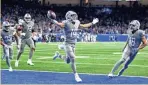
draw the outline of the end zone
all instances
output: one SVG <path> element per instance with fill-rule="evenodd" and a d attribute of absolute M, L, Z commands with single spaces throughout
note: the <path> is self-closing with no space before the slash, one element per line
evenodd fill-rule
<path fill-rule="evenodd" d="M 2 84 L 77 84 L 74 79 L 73 73 L 65 72 L 59 72 L 45 71 L 41 71 L 25 70 L 15 70 L 12 72 L 7 71 L 9 70 L 3 69 L 1 71 Z M 80 84 L 148 84 L 148 77 L 136 76 L 124 76 L 112 78 L 109 78 L 107 75 L 103 74 L 90 74 L 80 73 L 80 77 L 82 78 L 83 82 Z"/>

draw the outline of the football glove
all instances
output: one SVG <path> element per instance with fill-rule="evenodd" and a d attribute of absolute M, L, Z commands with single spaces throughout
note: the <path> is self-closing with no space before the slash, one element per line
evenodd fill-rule
<path fill-rule="evenodd" d="M 94 19 L 93 19 L 92 23 L 93 25 L 99 22 L 99 20 L 100 19 L 96 18 Z"/>

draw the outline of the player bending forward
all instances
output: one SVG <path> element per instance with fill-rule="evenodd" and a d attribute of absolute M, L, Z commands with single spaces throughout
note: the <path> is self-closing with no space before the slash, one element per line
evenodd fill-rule
<path fill-rule="evenodd" d="M 128 31 L 128 37 L 127 42 L 123 50 L 122 58 L 116 63 L 112 70 L 109 74 L 108 76 L 111 77 L 115 76 L 113 75 L 114 73 L 119 67 L 123 62 L 124 64 L 124 66 L 123 67 L 118 74 L 118 76 L 121 76 L 124 71 L 128 68 L 128 66 L 134 59 L 139 50 L 144 48 L 145 46 L 146 48 L 147 42 L 144 32 L 141 30 L 139 30 L 140 26 L 140 22 L 138 20 L 134 20 L 130 22 L 129 25 L 127 33 Z"/>
<path fill-rule="evenodd" d="M 13 48 L 12 44 L 13 40 L 12 42 L 12 38 L 15 32 L 15 29 L 10 27 L 10 23 L 8 21 L 4 21 L 2 25 L 1 38 L 2 36 L 1 45 L 3 46 L 4 56 L 6 60 L 6 62 L 9 68 L 9 71 L 13 71 L 11 65 L 10 59 L 12 59 L 13 55 L 13 50 L 12 46 Z"/>
<path fill-rule="evenodd" d="M 21 55 L 24 51 L 24 49 L 27 43 L 28 47 L 29 45 L 30 50 L 29 57 L 27 63 L 29 65 L 34 65 L 32 62 L 32 57 L 35 50 L 34 41 L 33 43 L 32 36 L 32 30 L 35 30 L 33 29 L 34 23 L 35 22 L 31 20 L 31 15 L 27 13 L 26 15 L 25 13 L 24 20 L 18 20 L 20 21 L 19 24 L 22 25 L 21 41 L 21 44 L 19 52 L 17 56 L 17 59 L 15 63 L 15 67 L 18 67 L 19 63 L 19 60 Z"/>
<path fill-rule="evenodd" d="M 66 56 L 70 59 L 71 65 L 71 67 L 73 71 L 75 78 L 76 81 L 78 82 L 82 82 L 82 81 L 78 74 L 76 70 L 75 59 L 75 47 L 77 36 L 77 32 L 80 25 L 82 27 L 85 28 L 89 27 L 97 23 L 98 21 L 98 19 L 97 18 L 93 20 L 93 21 L 92 23 L 84 24 L 80 24 L 80 21 L 78 19 L 78 15 L 73 11 L 68 11 L 65 16 L 66 18 L 67 19 L 62 22 L 61 23 L 56 21 L 57 20 L 51 19 L 50 11 L 49 10 L 47 15 L 48 17 L 53 23 L 58 25 L 61 26 L 62 29 L 63 27 L 65 35 L 65 39 L 64 43 Z"/>

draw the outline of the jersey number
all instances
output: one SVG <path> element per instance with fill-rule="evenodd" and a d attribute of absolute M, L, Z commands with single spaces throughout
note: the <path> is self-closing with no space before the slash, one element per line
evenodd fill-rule
<path fill-rule="evenodd" d="M 7 41 L 11 41 L 12 37 L 13 36 L 5 36 L 4 40 L 5 39 Z"/>
<path fill-rule="evenodd" d="M 71 32 L 71 37 L 76 37 L 77 35 L 77 31 L 73 29 Z"/>
<path fill-rule="evenodd" d="M 129 38 L 131 39 L 130 42 L 131 40 L 131 45 L 134 46 L 135 46 L 135 38 Z"/>
<path fill-rule="evenodd" d="M 30 26 L 28 26 L 28 31 L 32 31 L 32 27 Z"/>

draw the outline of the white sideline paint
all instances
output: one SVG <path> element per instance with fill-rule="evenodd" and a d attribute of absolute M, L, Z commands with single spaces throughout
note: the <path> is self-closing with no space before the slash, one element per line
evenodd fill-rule
<path fill-rule="evenodd" d="M 71 72 L 61 72 L 49 71 L 42 71 L 30 70 L 26 70 L 16 69 L 12 69 L 15 71 L 24 71 L 37 72 L 43 72 L 48 73 L 46 72 L 57 73 L 62 73 L 60 74 L 65 73 L 73 73 Z M 148 78 L 147 76 L 127 76 L 123 75 L 123 77 L 127 77 L 140 78 Z M 99 74 L 87 73 L 78 73 L 81 74 L 94 75 L 102 75 L 107 76 L 109 74 Z M 3 70 L 9 70 L 7 69 L 0 69 Z"/>

